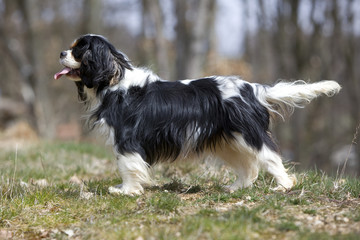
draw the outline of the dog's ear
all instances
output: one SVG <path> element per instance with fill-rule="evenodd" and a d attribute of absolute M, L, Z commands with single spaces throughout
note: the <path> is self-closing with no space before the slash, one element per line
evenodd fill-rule
<path fill-rule="evenodd" d="M 84 53 L 81 64 L 80 69 L 80 76 L 82 80 L 86 87 L 91 88 L 102 88 L 108 86 L 110 81 L 113 78 L 115 66 L 114 59 L 108 48 L 101 46 L 95 46 L 89 49 Z"/>
<path fill-rule="evenodd" d="M 132 70 L 132 67 L 129 61 L 126 56 L 122 53 L 118 51 L 112 46 L 110 48 L 111 53 L 114 57 L 115 61 L 116 62 L 118 66 L 119 76 L 118 78 L 121 79 L 123 78 L 125 70 L 126 69 Z"/>
<path fill-rule="evenodd" d="M 78 91 L 78 97 L 80 101 L 85 101 L 87 99 L 87 95 L 85 91 L 84 90 L 84 83 L 80 81 L 76 81 L 75 83 Z"/>
<path fill-rule="evenodd" d="M 128 60 L 126 56 L 111 46 L 110 49 L 112 56 L 113 54 L 115 65 L 114 74 L 111 80 L 109 85 L 112 86 L 113 86 L 120 82 L 120 81 L 124 76 L 125 72 L 125 68 L 126 69 L 132 70 L 132 67 Z"/>
<path fill-rule="evenodd" d="M 80 76 L 83 84 L 85 84 L 85 86 L 89 88 L 93 88 L 94 86 L 93 80 L 95 72 L 95 63 L 94 63 L 91 50 L 87 50 L 83 55 L 80 68 Z"/>
<path fill-rule="evenodd" d="M 105 87 L 112 86 L 118 83 L 123 77 L 125 72 L 125 68 L 132 69 L 130 64 L 125 55 L 117 51 L 114 46 L 107 42 L 102 39 L 98 41 L 91 44 L 88 50 L 87 49 L 82 58 L 80 69 L 80 76 L 82 80 L 86 87 L 91 88 L 95 88 L 99 91 Z"/>

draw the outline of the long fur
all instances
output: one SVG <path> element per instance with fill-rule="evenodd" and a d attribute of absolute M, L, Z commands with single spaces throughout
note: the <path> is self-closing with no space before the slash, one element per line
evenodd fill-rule
<path fill-rule="evenodd" d="M 231 190 L 250 186 L 256 179 L 261 167 L 273 175 L 282 189 L 289 189 L 294 185 L 295 179 L 287 174 L 269 130 L 270 116 L 276 113 L 282 117 L 287 113 L 291 113 L 295 107 L 302 107 L 321 94 L 332 96 L 340 90 L 340 86 L 334 81 L 326 81 L 310 84 L 300 81 L 291 83 L 281 82 L 273 86 L 249 83 L 236 76 L 214 76 L 197 79 L 171 82 L 163 80 L 147 69 L 134 67 L 125 55 L 115 49 L 104 37 L 95 35 L 84 35 L 75 41 L 69 50 L 61 55 L 61 62 L 67 69 L 71 68 L 71 77 L 76 83 L 80 99 L 86 103 L 89 114 L 88 118 L 90 125 L 101 129 L 108 134 L 109 142 L 113 145 L 123 183 L 108 190 L 113 193 L 138 194 L 143 193 L 143 185 L 151 183 L 148 167 L 156 163 L 210 155 L 221 159 L 233 168 L 238 177 L 234 184 L 228 187 Z M 78 62 L 73 65 L 67 63 Z M 57 74 L 55 79 L 62 75 Z"/>
<path fill-rule="evenodd" d="M 330 97 L 336 94 L 340 91 L 341 87 L 337 82 L 333 81 L 321 81 L 316 83 L 308 84 L 305 81 L 299 80 L 294 82 L 281 82 L 271 87 L 260 85 L 256 85 L 256 93 L 258 98 L 262 105 L 266 106 L 270 112 L 277 113 L 280 117 L 284 118 L 284 115 L 288 115 L 293 113 L 295 107 L 302 108 L 306 105 L 310 103 L 313 99 L 321 95 L 325 95 Z"/>

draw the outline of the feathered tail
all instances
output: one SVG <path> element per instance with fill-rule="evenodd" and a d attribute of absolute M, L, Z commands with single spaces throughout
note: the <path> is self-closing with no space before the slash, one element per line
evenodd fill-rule
<path fill-rule="evenodd" d="M 301 108 L 308 104 L 315 98 L 321 95 L 325 95 L 330 97 L 336 94 L 340 91 L 341 87 L 337 82 L 328 80 L 314 83 L 307 83 L 301 80 L 293 82 L 280 82 L 273 86 L 267 86 L 255 84 L 255 94 L 262 105 L 263 105 L 268 109 L 270 113 L 275 113 L 279 115 L 284 119 L 284 116 L 292 113 L 295 107 Z"/>

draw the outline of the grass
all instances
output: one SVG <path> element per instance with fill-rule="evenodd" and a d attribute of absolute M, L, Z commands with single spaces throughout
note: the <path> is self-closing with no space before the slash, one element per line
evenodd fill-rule
<path fill-rule="evenodd" d="M 0 239 L 8 238 L 19 239 L 66 239 L 70 238 L 83 239 L 266 239 L 358 239 L 360 232 L 360 180 L 353 178 L 340 179 L 339 184 L 334 184 L 336 179 L 316 171 L 312 171 L 297 173 L 298 184 L 289 192 L 275 192 L 271 190 L 275 183 L 269 175 L 261 174 L 253 187 L 229 193 L 223 189 L 223 184 L 229 184 L 235 178 L 225 167 L 220 166 L 214 171 L 205 165 L 180 164 L 174 167 L 166 165 L 155 169 L 154 174 L 158 180 L 157 185 L 147 188 L 144 195 L 135 197 L 109 195 L 108 187 L 121 183 L 110 151 L 100 146 L 83 143 L 49 143 L 26 149 L 0 152 Z"/>

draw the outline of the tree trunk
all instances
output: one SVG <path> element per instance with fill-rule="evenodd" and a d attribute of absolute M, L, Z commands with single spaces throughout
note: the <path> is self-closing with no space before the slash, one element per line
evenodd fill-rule
<path fill-rule="evenodd" d="M 176 1 L 176 7 L 175 5 L 177 20 L 176 31 L 177 35 L 175 43 L 176 45 L 176 52 L 177 56 L 176 63 L 176 77 L 179 79 L 200 77 L 203 71 L 206 58 L 209 51 L 210 41 L 209 39 L 212 32 L 215 10 L 215 0 L 201 0 L 193 2 L 187 1 Z M 189 13 L 193 14 L 191 16 L 193 20 L 189 20 Z"/>
<path fill-rule="evenodd" d="M 187 1 L 182 0 L 180 1 L 175 1 L 175 4 L 177 23 L 175 28 L 176 32 L 176 38 L 175 42 L 176 54 L 176 60 L 175 75 L 176 79 L 185 79 L 187 76 L 187 65 L 186 63 L 188 55 L 189 49 L 189 34 L 187 26 L 186 14 L 187 8 Z"/>
<path fill-rule="evenodd" d="M 14 84 L 19 84 L 18 88 L 24 101 L 26 105 L 26 117 L 31 126 L 38 131 L 38 127 L 35 110 L 35 97 L 34 86 L 31 80 L 31 76 L 33 69 L 27 58 L 26 54 L 21 54 L 21 50 L 17 47 L 11 47 L 13 42 L 12 33 L 12 26 L 9 24 L 1 24 L 0 29 L 1 47 L 7 58 L 10 62 L 15 68 L 20 75 L 19 81 Z M 5 0 L 5 9 L 4 16 L 5 22 L 11 22 L 11 17 L 14 11 L 18 10 L 18 2 L 11 0 Z M 6 82 L 3 83 L 5 86 Z"/>
<path fill-rule="evenodd" d="M 23 12 L 27 29 L 26 33 L 27 43 L 26 50 L 27 48 L 27 56 L 32 69 L 28 79 L 30 85 L 35 93 L 35 113 L 38 130 L 41 136 L 48 138 L 53 138 L 55 135 L 55 119 L 51 118 L 54 114 L 48 87 L 49 79 L 45 71 L 44 66 L 45 66 L 43 53 L 44 53 L 43 47 L 45 43 L 44 28 L 40 15 L 41 2 L 35 0 L 29 0 L 25 1 L 19 1 L 20 7 Z"/>
<path fill-rule="evenodd" d="M 215 2 L 214 0 L 201 0 L 195 3 L 199 4 L 198 5 L 198 9 L 194 24 L 192 31 L 191 38 L 192 36 L 189 54 L 187 62 L 187 75 L 192 78 L 198 77 L 202 77 L 205 62 L 207 55 L 209 51 L 210 41 L 210 33 L 211 35 L 214 20 Z"/>
<path fill-rule="evenodd" d="M 144 28 L 147 22 L 145 21 L 150 21 L 154 26 L 155 33 L 154 40 L 154 51 L 153 53 L 156 57 L 157 71 L 162 78 L 167 79 L 171 79 L 171 71 L 169 62 L 167 41 L 165 37 L 164 30 L 164 18 L 162 10 L 160 5 L 159 0 L 143 0 L 143 28 Z M 142 41 L 145 41 L 145 29 L 143 29 Z"/>
<path fill-rule="evenodd" d="M 102 1 L 96 0 L 85 0 L 83 5 L 84 9 L 83 14 L 81 32 L 82 34 L 86 34 L 90 33 L 97 34 L 101 34 L 102 32 Z"/>

